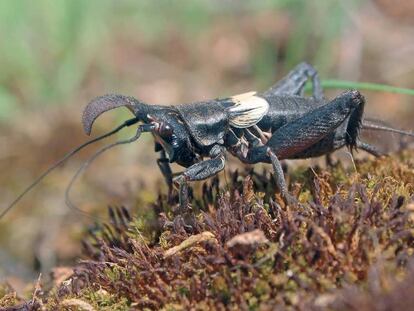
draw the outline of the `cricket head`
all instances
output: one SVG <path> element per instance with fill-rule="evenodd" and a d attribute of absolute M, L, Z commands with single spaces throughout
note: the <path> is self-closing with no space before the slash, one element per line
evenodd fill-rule
<path fill-rule="evenodd" d="M 125 107 L 129 109 L 135 116 L 139 121 L 144 121 L 148 113 L 148 105 L 147 105 L 132 97 L 116 94 L 110 94 L 98 97 L 97 97 L 90 102 L 86 107 L 83 112 L 82 121 L 85 133 L 88 135 L 91 133 L 93 124 L 98 117 L 103 113 L 109 110 L 121 107 Z"/>

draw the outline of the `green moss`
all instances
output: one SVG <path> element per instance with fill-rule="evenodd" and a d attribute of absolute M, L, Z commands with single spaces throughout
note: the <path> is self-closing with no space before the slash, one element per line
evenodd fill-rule
<path fill-rule="evenodd" d="M 107 291 L 101 289 L 97 290 L 89 289 L 84 291 L 81 295 L 83 299 L 85 299 L 89 302 L 96 308 L 99 310 L 108 310 L 120 311 L 128 309 L 129 304 L 127 298 L 120 298 L 108 293 Z"/>
<path fill-rule="evenodd" d="M 16 305 L 19 301 L 15 292 L 13 292 L 12 288 L 6 284 L 2 284 L 4 285 L 0 285 L 0 308 L 4 308 L 10 306 Z"/>

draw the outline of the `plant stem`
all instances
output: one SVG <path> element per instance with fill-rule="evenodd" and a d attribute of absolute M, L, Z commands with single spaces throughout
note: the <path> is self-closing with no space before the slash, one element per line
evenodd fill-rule
<path fill-rule="evenodd" d="M 356 82 L 340 80 L 322 80 L 321 83 L 322 87 L 326 89 L 354 89 L 374 91 L 403 94 L 408 95 L 414 96 L 414 89 L 403 88 L 386 85 L 373 83 L 360 82 Z M 309 83 L 306 88 L 307 91 L 310 91 L 312 88 Z"/>

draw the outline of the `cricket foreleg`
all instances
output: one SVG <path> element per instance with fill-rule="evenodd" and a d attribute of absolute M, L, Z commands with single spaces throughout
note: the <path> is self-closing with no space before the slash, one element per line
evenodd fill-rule
<path fill-rule="evenodd" d="M 157 163 L 166 183 L 168 187 L 168 198 L 171 198 L 173 182 L 173 175 L 169 162 L 169 160 L 166 155 L 165 150 L 161 149 L 160 157 L 161 158 L 157 159 Z"/>
<path fill-rule="evenodd" d="M 203 180 L 215 175 L 219 172 L 223 170 L 225 166 L 225 161 L 224 150 L 220 147 L 217 146 L 217 148 L 213 147 L 212 152 L 210 152 L 211 159 L 200 162 L 193 165 L 188 168 L 178 177 L 174 178 L 174 182 L 179 188 L 180 207 L 184 212 L 188 205 L 188 187 L 187 182 L 194 181 Z"/>
<path fill-rule="evenodd" d="M 304 90 L 306 83 L 309 79 L 312 79 L 313 93 L 313 97 L 317 100 L 322 100 L 324 97 L 323 92 L 318 74 L 315 68 L 307 63 L 303 62 L 296 66 L 293 70 L 288 73 L 288 75 L 279 82 L 264 93 L 264 95 L 280 95 L 282 94 L 303 96 Z"/>

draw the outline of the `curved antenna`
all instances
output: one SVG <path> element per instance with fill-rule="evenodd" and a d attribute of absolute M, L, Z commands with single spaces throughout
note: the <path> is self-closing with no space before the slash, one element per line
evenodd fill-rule
<path fill-rule="evenodd" d="M 29 192 L 42 180 L 48 175 L 56 168 L 62 164 L 68 159 L 81 150 L 87 146 L 93 143 L 108 137 L 118 132 L 123 128 L 134 124 L 138 122 L 138 118 L 133 118 L 126 121 L 121 125 L 109 132 L 100 136 L 90 140 L 74 149 L 68 153 L 61 159 L 54 164 L 45 171 L 38 177 L 19 195 L 16 198 L 12 203 L 10 203 L 8 207 L 0 213 L 0 219 L 4 217 L 25 195 Z"/>
<path fill-rule="evenodd" d="M 96 219 L 97 217 L 93 216 L 77 207 L 70 199 L 70 192 L 75 182 L 81 173 L 89 167 L 96 158 L 106 151 L 114 147 L 119 145 L 131 143 L 137 140 L 140 136 L 142 132 L 142 127 L 139 127 L 136 134 L 132 137 L 128 139 L 115 142 L 104 147 L 99 150 L 92 156 L 86 161 L 82 164 L 70 181 L 66 189 L 65 194 L 65 202 L 68 207 L 76 211 L 81 213 L 86 216 Z"/>

